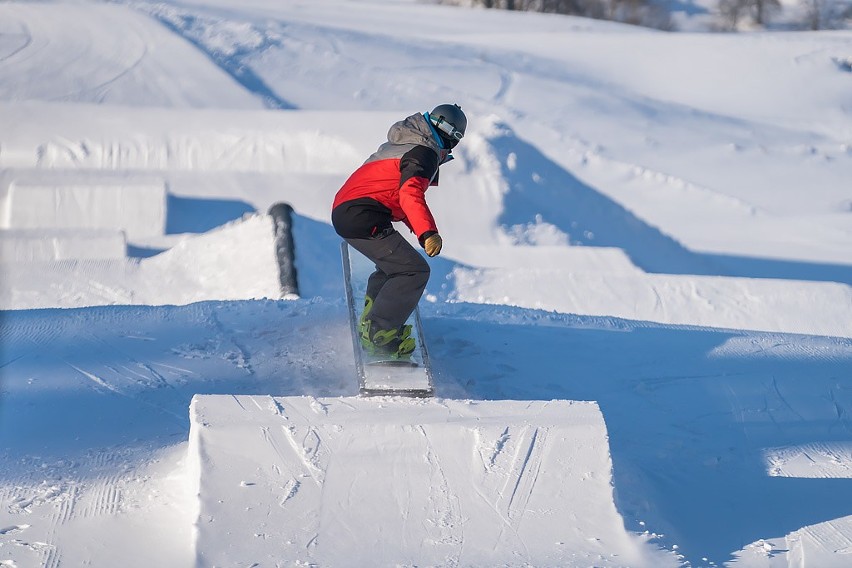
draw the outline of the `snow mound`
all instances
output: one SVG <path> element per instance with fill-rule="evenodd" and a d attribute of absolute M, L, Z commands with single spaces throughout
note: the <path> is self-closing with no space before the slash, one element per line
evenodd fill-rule
<path fill-rule="evenodd" d="M 191 405 L 189 468 L 197 475 L 199 502 L 196 549 L 200 565 L 262 565 L 280 563 L 297 565 L 586 566 L 652 566 L 655 551 L 639 537 L 628 534 L 614 504 L 606 428 L 598 406 L 591 402 L 551 401 L 482 401 L 244 396 L 195 396 Z"/>

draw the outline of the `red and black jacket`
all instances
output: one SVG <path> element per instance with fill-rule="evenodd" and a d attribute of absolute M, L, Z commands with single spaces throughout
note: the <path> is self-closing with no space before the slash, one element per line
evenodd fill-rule
<path fill-rule="evenodd" d="M 403 221 L 422 242 L 424 236 L 437 232 L 437 226 L 425 199 L 425 192 L 430 185 L 437 185 L 438 171 L 440 164 L 448 160 L 448 150 L 443 149 L 431 126 L 422 114 L 415 114 L 393 125 L 388 132 L 388 140 L 350 176 L 335 196 L 332 212 L 332 224 L 339 235 L 344 238 L 377 238 L 392 230 L 391 221 Z"/>

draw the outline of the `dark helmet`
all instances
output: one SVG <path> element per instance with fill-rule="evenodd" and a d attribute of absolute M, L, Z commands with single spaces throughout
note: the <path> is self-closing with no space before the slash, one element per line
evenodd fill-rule
<path fill-rule="evenodd" d="M 467 124 L 467 119 L 459 104 L 443 104 L 434 108 L 429 114 L 430 121 L 446 144 L 449 148 L 453 148 L 463 138 Z"/>

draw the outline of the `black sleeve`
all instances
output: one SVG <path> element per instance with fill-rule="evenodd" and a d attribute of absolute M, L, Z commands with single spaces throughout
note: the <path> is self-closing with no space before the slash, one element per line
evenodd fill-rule
<path fill-rule="evenodd" d="M 435 151 L 425 146 L 417 145 L 402 156 L 400 163 L 400 182 L 399 186 L 401 187 L 410 179 L 414 177 L 420 177 L 425 179 L 430 182 L 436 174 L 438 169 L 438 157 Z"/>

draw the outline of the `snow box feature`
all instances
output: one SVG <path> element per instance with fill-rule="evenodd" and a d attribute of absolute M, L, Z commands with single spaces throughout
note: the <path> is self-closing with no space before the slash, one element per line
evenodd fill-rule
<path fill-rule="evenodd" d="M 0 230 L 0 262 L 22 262 L 70 260 L 121 259 L 125 258 L 127 249 L 123 231 L 90 229 L 68 230 L 31 229 L 11 230 Z"/>
<path fill-rule="evenodd" d="M 93 180 L 79 183 L 55 181 L 36 182 L 15 180 L 10 184 L 6 198 L 5 218 L 0 220 L 0 227 L 11 229 L 108 229 L 124 231 L 128 239 L 164 235 L 166 223 L 166 186 L 162 180 Z"/>
<path fill-rule="evenodd" d="M 597 403 L 562 401 L 468 401 L 392 398 L 335 398 L 196 395 L 191 404 L 189 463 L 199 500 L 196 540 L 197 564 L 207 566 L 266 565 L 375 566 L 404 565 L 492 566 L 496 565 L 583 566 L 616 560 L 618 565 L 641 565 L 641 538 L 627 533 L 614 504 L 606 428 Z"/>

